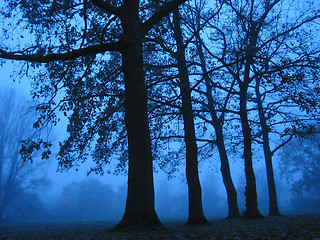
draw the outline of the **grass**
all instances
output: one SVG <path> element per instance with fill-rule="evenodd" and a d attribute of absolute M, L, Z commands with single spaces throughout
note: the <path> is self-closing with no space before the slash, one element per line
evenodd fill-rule
<path fill-rule="evenodd" d="M 234 219 L 215 219 L 210 221 L 210 225 L 204 226 L 186 226 L 183 220 L 167 221 L 162 221 L 166 229 L 157 229 L 153 230 L 141 229 L 136 229 L 114 230 L 116 222 L 107 221 L 91 222 L 66 222 L 36 223 L 4 224 L 0 226 L 0 239 L 7 240 L 19 239 L 20 240 L 39 239 L 43 240 L 48 239 L 54 240 L 59 239 L 89 239 L 93 240 L 106 239 L 168 239 L 208 239 L 212 240 L 221 239 L 301 239 L 320 240 L 320 214 L 314 214 L 291 215 L 287 215 L 280 217 L 268 217 L 254 220 Z"/>

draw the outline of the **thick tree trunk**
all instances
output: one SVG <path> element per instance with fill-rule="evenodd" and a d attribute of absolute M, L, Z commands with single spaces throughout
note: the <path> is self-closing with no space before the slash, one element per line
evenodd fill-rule
<path fill-rule="evenodd" d="M 206 95 L 208 102 L 208 108 L 210 112 L 212 124 L 215 130 L 216 138 L 216 143 L 219 153 L 221 165 L 220 169 L 222 174 L 223 180 L 227 194 L 228 204 L 228 218 L 237 218 L 241 217 L 238 207 L 237 197 L 237 193 L 232 180 L 230 170 L 229 162 L 226 151 L 224 141 L 222 125 L 223 124 L 221 119 L 219 119 L 216 112 L 214 100 L 212 94 L 212 90 L 209 77 L 206 74 L 205 78 L 206 90 Z M 197 49 L 199 56 L 202 70 L 205 75 L 207 71 L 205 60 L 201 43 L 199 32 L 196 32 L 195 35 L 197 39 Z M 198 16 L 198 25 L 198 29 L 200 26 L 200 20 Z"/>
<path fill-rule="evenodd" d="M 261 128 L 262 129 L 263 143 L 263 147 L 264 151 L 266 168 L 268 185 L 269 197 L 269 216 L 281 216 L 278 207 L 277 197 L 275 184 L 273 168 L 272 163 L 272 153 L 270 148 L 269 139 L 269 131 L 266 119 L 264 113 L 263 108 L 260 91 L 260 79 L 257 79 L 256 88 L 256 92 L 258 109 Z"/>
<path fill-rule="evenodd" d="M 182 33 L 180 23 L 179 10 L 177 9 L 173 11 L 174 24 L 174 28 L 175 36 L 177 43 L 177 50 L 176 57 L 178 66 L 179 74 L 180 86 L 182 98 L 182 112 L 184 123 L 184 131 L 185 135 L 184 139 L 186 146 L 186 174 L 188 186 L 189 212 L 187 223 L 188 224 L 202 225 L 207 223 L 206 219 L 203 212 L 202 201 L 202 192 L 200 183 L 199 179 L 198 168 L 198 154 L 195 131 L 194 124 L 194 117 L 192 107 L 191 93 L 188 73 L 185 56 L 185 48 L 183 44 Z"/>
<path fill-rule="evenodd" d="M 155 211 L 154 204 L 154 195 L 153 172 L 150 133 L 148 122 L 147 109 L 147 97 L 145 84 L 144 80 L 143 69 L 142 42 L 140 34 L 140 21 L 138 11 L 138 1 L 125 1 L 124 8 L 124 16 L 122 20 L 124 35 L 127 41 L 122 52 L 122 63 L 125 85 L 125 121 L 128 138 L 129 156 L 128 183 L 128 189 L 126 205 L 124 216 L 118 226 L 120 227 L 137 226 L 141 226 L 145 227 L 161 225 L 160 221 Z"/>
<path fill-rule="evenodd" d="M 246 203 L 246 210 L 243 217 L 250 218 L 258 218 L 262 217 L 258 208 L 257 201 L 256 181 L 253 169 L 252 160 L 252 139 L 251 130 L 248 119 L 246 102 L 247 104 L 247 97 L 248 81 L 244 81 L 244 82 L 240 84 L 240 116 L 242 128 L 244 144 L 244 151 L 245 169 L 245 173 L 247 184 L 245 189 Z M 248 66 L 246 66 L 246 70 L 249 71 Z M 249 75 L 244 74 L 248 77 Z"/>

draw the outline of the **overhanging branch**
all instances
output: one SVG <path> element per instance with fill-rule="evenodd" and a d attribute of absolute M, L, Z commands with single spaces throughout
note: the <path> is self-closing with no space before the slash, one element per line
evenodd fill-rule
<path fill-rule="evenodd" d="M 115 42 L 113 43 L 109 43 L 91 46 L 84 48 L 79 49 L 64 53 L 56 53 L 44 55 L 34 54 L 24 54 L 13 52 L 7 52 L 1 49 L 0 50 L 0 58 L 5 59 L 14 60 L 18 60 L 34 62 L 41 63 L 46 63 L 54 61 L 63 60 L 72 60 L 81 57 L 90 55 L 94 55 L 99 53 L 103 53 L 109 51 L 120 51 L 121 47 L 121 43 L 119 42 Z"/>

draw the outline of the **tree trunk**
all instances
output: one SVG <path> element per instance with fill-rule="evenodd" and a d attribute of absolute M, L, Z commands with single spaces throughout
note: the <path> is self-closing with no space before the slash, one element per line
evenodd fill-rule
<path fill-rule="evenodd" d="M 206 219 L 203 212 L 202 201 L 202 192 L 200 183 L 199 179 L 198 168 L 198 155 L 195 131 L 194 124 L 194 117 L 192 107 L 191 93 L 188 73 L 185 56 L 185 48 L 183 43 L 181 27 L 180 26 L 180 21 L 179 10 L 177 9 L 173 11 L 174 27 L 175 36 L 177 44 L 177 51 L 176 56 L 179 73 L 180 86 L 182 98 L 182 112 L 184 123 L 184 132 L 185 134 L 184 139 L 186 146 L 186 175 L 188 186 L 189 212 L 187 223 L 188 224 L 202 225 L 207 223 Z"/>
<path fill-rule="evenodd" d="M 208 106 L 212 120 L 212 124 L 215 130 L 216 138 L 216 143 L 219 153 L 221 165 L 220 169 L 222 174 L 224 184 L 226 189 L 228 202 L 228 218 L 237 218 L 241 216 L 239 212 L 237 200 L 237 193 L 232 180 L 231 176 L 229 163 L 224 142 L 223 132 L 222 128 L 222 124 L 220 120 L 217 116 L 215 109 L 211 91 L 211 89 L 209 93 L 210 84 L 206 79 L 207 92 Z"/>
<path fill-rule="evenodd" d="M 266 168 L 268 185 L 269 197 L 269 216 L 281 216 L 278 207 L 277 197 L 275 184 L 273 168 L 272 163 L 272 153 L 270 149 L 269 138 L 269 130 L 266 119 L 264 113 L 263 108 L 260 91 L 260 79 L 257 79 L 256 86 L 256 92 L 258 109 L 261 128 L 262 129 L 263 143 L 263 147 L 264 151 Z"/>
<path fill-rule="evenodd" d="M 124 37 L 127 41 L 122 52 L 122 63 L 125 85 L 125 121 L 128 138 L 129 158 L 128 181 L 128 189 L 125 213 L 118 227 L 139 226 L 145 227 L 152 226 L 157 226 L 161 225 L 160 221 L 155 211 L 154 204 L 154 195 L 153 172 L 150 133 L 147 112 L 147 96 L 143 72 L 142 40 L 140 34 L 140 22 L 138 10 L 139 1 L 135 0 L 125 1 L 122 21 Z"/>
<path fill-rule="evenodd" d="M 239 212 L 237 200 L 237 193 L 232 180 L 231 176 L 229 163 L 224 143 L 222 128 L 223 127 L 219 124 L 215 124 L 214 126 L 216 134 L 216 142 L 220 157 L 221 165 L 221 171 L 223 179 L 223 182 L 225 186 L 227 194 L 228 204 L 228 218 L 237 218 L 241 217 L 240 213 Z"/>
<path fill-rule="evenodd" d="M 245 173 L 247 184 L 245 189 L 246 203 L 246 210 L 243 217 L 250 218 L 258 218 L 262 217 L 258 208 L 257 201 L 256 181 L 253 169 L 252 162 L 252 142 L 251 127 L 250 129 L 247 113 L 247 108 L 246 104 L 247 102 L 247 98 L 248 80 L 243 81 L 245 82 L 240 83 L 240 116 L 242 128 L 244 144 L 244 151 L 245 169 Z M 245 78 L 249 76 L 249 67 L 250 66 L 246 65 Z"/>
<path fill-rule="evenodd" d="M 210 112 L 212 124 L 215 130 L 216 138 L 216 143 L 219 153 L 221 165 L 220 169 L 227 194 L 228 204 L 228 218 L 237 218 L 241 216 L 239 212 L 237 200 L 237 193 L 232 180 L 230 170 L 229 162 L 226 151 L 224 142 L 223 131 L 222 129 L 223 125 L 222 119 L 219 119 L 216 112 L 214 100 L 212 96 L 212 90 L 209 77 L 210 76 L 206 75 L 207 71 L 205 60 L 201 43 L 199 32 L 196 32 L 195 35 L 197 39 L 197 49 L 199 56 L 202 70 L 205 75 L 206 92 L 206 96 L 208 101 L 208 108 Z M 200 26 L 200 20 L 199 15 L 197 19 L 198 25 L 198 29 Z"/>

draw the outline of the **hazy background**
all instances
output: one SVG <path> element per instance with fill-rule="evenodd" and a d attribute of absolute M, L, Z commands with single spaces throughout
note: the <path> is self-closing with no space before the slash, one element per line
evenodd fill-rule
<path fill-rule="evenodd" d="M 49 164 L 45 171 L 51 183 L 47 189 L 35 192 L 30 191 L 19 195 L 9 206 L 10 212 L 8 218 L 11 221 L 73 221 L 120 220 L 124 211 L 126 196 L 126 185 L 127 177 L 123 175 L 116 176 L 112 175 L 97 176 L 93 174 L 86 176 L 91 163 L 83 164 L 78 171 L 71 169 L 67 172 L 57 172 L 57 163 L 53 154 Z M 160 219 L 187 219 L 187 188 L 183 166 L 170 181 L 162 171 L 154 174 L 155 182 L 156 209 Z M 227 217 L 227 205 L 226 194 L 222 180 L 218 155 L 214 159 L 202 160 L 199 165 L 201 182 L 203 193 L 203 200 L 204 212 L 208 219 Z M 285 212 L 295 209 L 319 207 L 306 204 L 300 204 L 297 196 L 290 192 L 290 183 L 280 177 L 277 164 L 282 151 L 274 159 L 275 178 L 277 189 L 280 212 Z M 268 193 L 265 166 L 262 154 L 261 161 L 254 161 L 254 167 L 257 180 L 258 202 L 260 211 L 266 215 L 268 210 Z M 244 190 L 245 186 L 244 167 L 242 160 L 231 159 L 230 163 L 233 179 L 237 190 L 240 212 L 243 213 L 245 206 Z M 30 90 L 30 81 L 24 78 L 20 82 L 13 82 L 10 74 L 14 69 L 13 65 L 8 63 L 0 67 L 0 87 L 10 87 L 24 93 L 27 98 Z M 53 134 L 56 141 L 63 140 L 66 135 L 65 126 L 66 122 L 62 121 L 54 130 Z"/>

